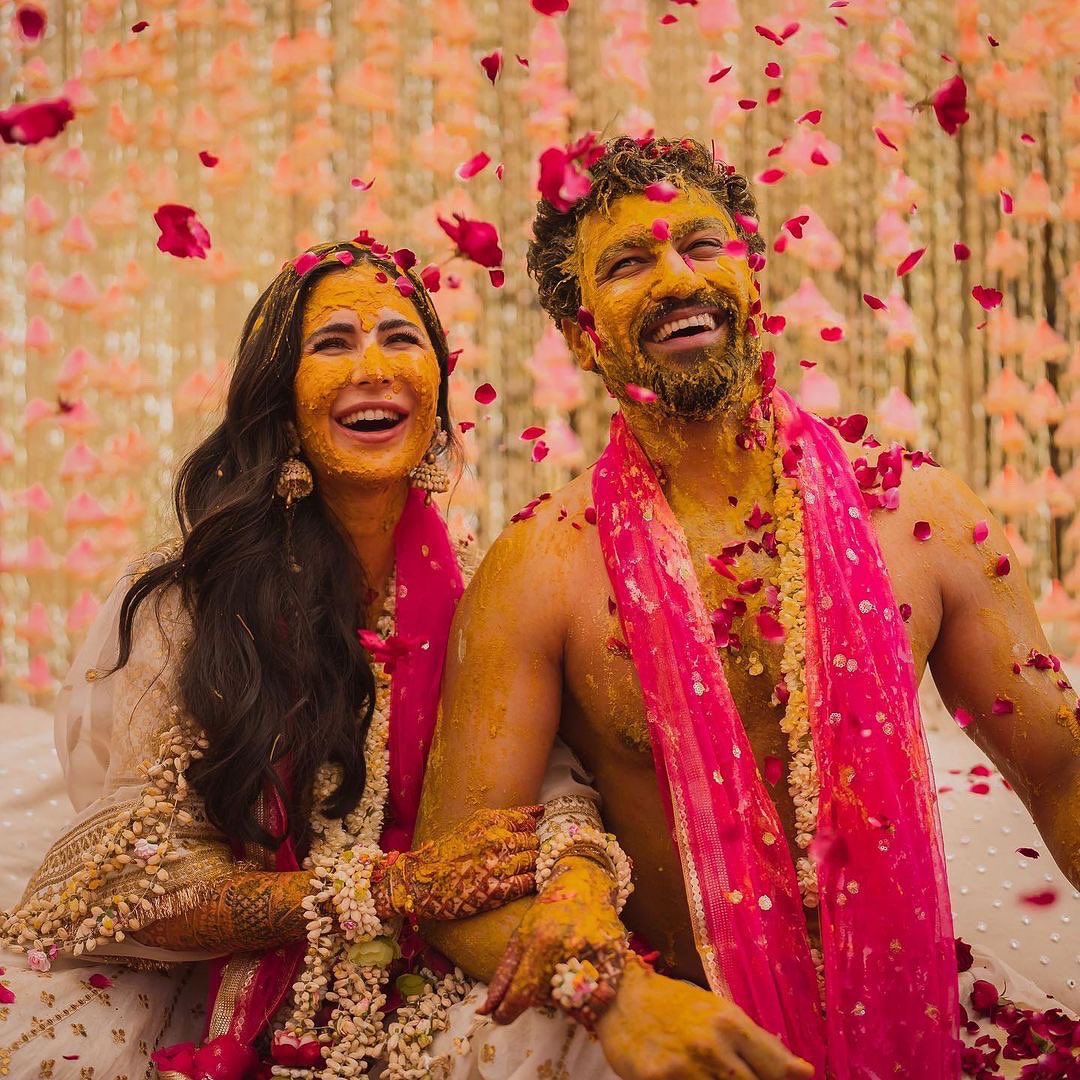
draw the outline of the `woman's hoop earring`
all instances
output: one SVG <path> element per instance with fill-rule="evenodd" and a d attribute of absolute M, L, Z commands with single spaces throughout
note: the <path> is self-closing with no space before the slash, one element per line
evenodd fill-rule
<path fill-rule="evenodd" d="M 430 505 L 433 493 L 442 493 L 448 491 L 450 484 L 449 474 L 438 460 L 439 455 L 444 451 L 449 441 L 448 434 L 442 429 L 442 418 L 437 416 L 432 440 L 422 460 L 409 471 L 408 475 L 411 485 L 426 492 L 425 503 Z"/>

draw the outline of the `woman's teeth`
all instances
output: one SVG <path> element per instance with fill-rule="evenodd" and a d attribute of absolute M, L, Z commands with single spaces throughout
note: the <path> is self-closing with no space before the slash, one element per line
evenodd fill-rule
<path fill-rule="evenodd" d="M 668 321 L 661 324 L 652 334 L 652 340 L 657 343 L 662 343 L 678 332 L 688 330 L 694 333 L 705 331 L 711 331 L 717 329 L 717 321 L 714 315 L 707 312 Z"/>
<path fill-rule="evenodd" d="M 366 408 L 344 416 L 337 420 L 341 425 L 354 430 L 362 430 L 385 429 L 398 423 L 405 417 L 399 412 L 378 408 Z"/>

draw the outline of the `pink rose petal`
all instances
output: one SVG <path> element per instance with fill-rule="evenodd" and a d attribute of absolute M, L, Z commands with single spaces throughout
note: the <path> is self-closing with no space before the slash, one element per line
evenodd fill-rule
<path fill-rule="evenodd" d="M 1014 200 L 1011 194 L 1004 190 L 1000 190 L 999 193 L 1001 205 L 1001 209 L 1004 214 L 1009 215 L 1013 213 Z"/>
<path fill-rule="evenodd" d="M 843 331 L 842 327 L 835 326 L 822 328 L 820 332 L 820 337 L 827 342 L 835 342 L 843 339 Z"/>
<path fill-rule="evenodd" d="M 476 154 L 465 162 L 461 164 L 455 172 L 455 176 L 459 179 L 465 181 L 470 179 L 479 173 L 492 161 L 486 152 L 481 151 Z"/>
<path fill-rule="evenodd" d="M 356 176 L 350 179 L 350 185 L 360 191 L 366 191 L 371 188 L 375 181 L 375 176 L 369 181 L 364 181 Z"/>
<path fill-rule="evenodd" d="M 932 532 L 929 522 L 920 520 L 915 522 L 913 529 L 913 535 L 917 540 L 924 541 L 930 539 Z"/>
<path fill-rule="evenodd" d="M 811 109 L 797 119 L 796 123 L 808 123 L 812 125 L 818 124 L 822 117 L 823 111 L 820 109 Z"/>
<path fill-rule="evenodd" d="M 972 534 L 973 543 L 978 544 L 983 542 L 987 539 L 989 531 L 988 525 L 985 520 L 980 520 L 973 525 Z"/>
<path fill-rule="evenodd" d="M 354 261 L 354 257 L 351 252 L 345 251 L 340 251 L 335 254 L 335 258 L 343 265 L 347 267 L 351 266 Z"/>
<path fill-rule="evenodd" d="M 755 618 L 755 624 L 763 640 L 769 642 L 778 642 L 783 640 L 785 635 L 783 627 L 773 615 L 763 610 Z"/>
<path fill-rule="evenodd" d="M 954 713 L 954 718 L 960 728 L 967 728 L 970 724 L 974 722 L 974 716 L 967 710 L 959 706 Z"/>
<path fill-rule="evenodd" d="M 663 241 L 670 239 L 670 228 L 668 222 L 663 219 L 657 219 L 652 222 L 651 228 L 652 234 L 658 240 Z"/>
<path fill-rule="evenodd" d="M 406 276 L 402 275 L 395 280 L 395 286 L 401 295 L 406 298 L 411 297 L 416 291 L 416 286 Z"/>
<path fill-rule="evenodd" d="M 430 293 L 434 293 L 439 291 L 441 284 L 441 271 L 438 266 L 429 264 L 423 268 L 420 274 L 421 280 L 426 290 Z"/>
<path fill-rule="evenodd" d="M 748 246 L 744 241 L 738 240 L 730 240 L 724 243 L 723 250 L 726 256 L 737 258 L 741 258 L 746 256 L 748 252 Z"/>
<path fill-rule="evenodd" d="M 641 403 L 650 403 L 657 400 L 657 396 L 655 392 L 650 389 L 628 382 L 625 386 L 626 393 L 632 399 Z"/>
<path fill-rule="evenodd" d="M 540 462 L 549 454 L 549 448 L 543 440 L 538 440 L 533 447 L 531 455 L 531 459 L 535 464 Z"/>
<path fill-rule="evenodd" d="M 992 708 L 993 715 L 1011 715 L 1014 711 L 1014 706 L 1012 701 L 1006 698 L 995 696 Z"/>
<path fill-rule="evenodd" d="M 784 170 L 777 168 L 769 168 L 760 173 L 757 178 L 757 182 L 767 185 L 771 185 L 777 183 L 786 175 Z"/>
<path fill-rule="evenodd" d="M 711 74 L 708 79 L 709 84 L 714 83 L 724 78 L 732 69 L 732 66 L 727 66 Z"/>
<path fill-rule="evenodd" d="M 659 181 L 647 185 L 642 189 L 642 193 L 651 201 L 666 203 L 671 201 L 677 197 L 679 193 L 679 189 L 672 183 L 665 181 Z"/>

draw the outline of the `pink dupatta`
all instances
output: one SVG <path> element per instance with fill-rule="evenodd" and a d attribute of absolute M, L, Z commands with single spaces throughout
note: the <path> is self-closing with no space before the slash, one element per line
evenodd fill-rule
<path fill-rule="evenodd" d="M 683 531 L 667 504 L 654 470 L 620 413 L 613 417 L 609 445 L 594 468 L 593 491 L 600 542 L 629 648 L 641 685 L 659 781 L 681 860 L 699 953 L 710 984 L 817 1068 L 817 1077 L 849 1080 L 919 1074 L 929 1080 L 958 1076 L 957 972 L 935 790 L 918 708 L 913 658 L 874 533 L 848 459 L 829 428 L 777 391 L 774 400 L 780 444 L 802 449 L 796 473 L 803 497 L 807 596 L 806 687 L 820 785 L 817 850 L 825 989 L 823 1011 L 794 867 L 787 844 L 764 841 L 784 835 L 728 687 Z"/>
<path fill-rule="evenodd" d="M 381 845 L 385 851 L 410 849 L 418 809 L 425 766 L 436 719 L 444 659 L 452 618 L 464 586 L 453 545 L 439 508 L 426 504 L 424 491 L 411 489 L 395 532 L 395 637 L 417 643 L 396 661 L 392 678 L 389 750 L 389 793 Z M 207 1046 L 191 1052 L 216 1061 L 210 1050 L 237 1062 L 235 1072 L 222 1068 L 221 1076 L 246 1076 L 251 1066 L 243 1055 L 278 1008 L 292 984 L 307 945 L 301 941 L 261 954 L 239 954 L 211 962 Z M 277 790 L 267 789 L 266 804 L 271 830 L 278 835 L 285 831 L 285 810 Z M 273 855 L 275 871 L 300 869 L 291 841 L 286 841 Z M 174 1055 L 182 1047 L 171 1047 L 154 1055 Z M 162 1074 L 179 1077 L 185 1074 L 174 1068 Z"/>

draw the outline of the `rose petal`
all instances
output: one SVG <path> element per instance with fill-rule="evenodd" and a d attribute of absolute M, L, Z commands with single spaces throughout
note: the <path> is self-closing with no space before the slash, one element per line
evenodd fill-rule
<path fill-rule="evenodd" d="M 958 707 L 954 713 L 954 718 L 960 728 L 967 728 L 974 720 L 974 716 L 967 710 L 962 707 Z"/>
<path fill-rule="evenodd" d="M 887 310 L 887 306 L 884 301 L 872 294 L 864 293 L 862 296 L 863 301 L 873 310 Z"/>
<path fill-rule="evenodd" d="M 500 288 L 505 284 L 505 272 L 500 269 L 492 269 L 488 271 L 490 281 L 493 287 Z"/>
<path fill-rule="evenodd" d="M 417 260 L 415 253 L 410 249 L 404 247 L 393 252 L 392 259 L 395 265 L 404 272 L 406 272 L 415 266 Z"/>
<path fill-rule="evenodd" d="M 960 126 L 969 119 L 969 114 L 966 110 L 966 84 L 961 76 L 955 75 L 937 88 L 931 99 L 934 112 L 939 124 L 947 134 L 954 135 Z"/>
<path fill-rule="evenodd" d="M 526 441 L 533 441 L 537 439 L 545 433 L 545 428 L 536 426 L 530 426 L 522 431 L 519 439 Z"/>
<path fill-rule="evenodd" d="M 569 10 L 570 0 L 531 0 L 531 7 L 541 15 L 550 16 L 558 15 Z"/>
<path fill-rule="evenodd" d="M 829 165 L 829 161 L 823 151 L 816 147 L 811 154 L 811 162 L 820 166 L 825 166 Z"/>
<path fill-rule="evenodd" d="M 1014 709 L 1013 702 L 1006 698 L 995 696 L 992 708 L 993 715 L 1009 715 L 1013 713 Z"/>
<path fill-rule="evenodd" d="M 668 203 L 677 197 L 679 193 L 679 189 L 672 183 L 665 181 L 659 181 L 647 185 L 641 190 L 648 200 L 657 202 Z"/>
<path fill-rule="evenodd" d="M 668 13 L 659 18 L 659 23 L 662 25 L 671 25 L 678 22 L 678 18 L 674 14 Z"/>
<path fill-rule="evenodd" d="M 921 520 L 915 522 L 913 529 L 913 535 L 917 540 L 924 541 L 928 540 L 932 534 L 931 525 L 926 521 Z"/>
<path fill-rule="evenodd" d="M 499 242 L 498 232 L 494 225 L 488 222 L 466 218 L 455 212 L 456 223 L 452 223 L 439 216 L 437 222 L 445 233 L 454 243 L 458 251 L 462 256 L 487 268 L 501 267 L 503 255 Z"/>
<path fill-rule="evenodd" d="M 423 268 L 420 274 L 421 280 L 426 290 L 430 293 L 438 292 L 441 286 L 441 271 L 439 267 L 435 265 L 429 264 Z"/>
<path fill-rule="evenodd" d="M 785 635 L 783 627 L 773 615 L 763 610 L 754 619 L 759 633 L 763 640 L 769 642 L 778 642 L 783 640 Z"/>
<path fill-rule="evenodd" d="M 898 147 L 891 141 L 886 133 L 879 127 L 874 127 L 873 130 L 879 142 L 883 145 L 895 151 L 898 151 Z"/>
<path fill-rule="evenodd" d="M 901 262 L 896 269 L 896 277 L 903 276 L 912 270 L 922 257 L 926 249 L 922 248 L 911 252 Z"/>
<path fill-rule="evenodd" d="M 102 973 L 94 973 L 88 978 L 88 984 L 97 989 L 107 989 L 113 985 L 113 981 Z"/>
<path fill-rule="evenodd" d="M 375 176 L 369 181 L 364 181 L 357 177 L 355 177 L 350 180 L 350 185 L 360 191 L 366 191 L 371 188 L 375 181 Z"/>
<path fill-rule="evenodd" d="M 628 382 L 625 386 L 626 393 L 632 399 L 641 403 L 650 403 L 657 400 L 657 396 L 655 392 L 650 389 Z"/>
<path fill-rule="evenodd" d="M 460 430 L 463 434 L 475 428 L 475 423 L 470 421 L 461 421 L 458 425 Z"/>
<path fill-rule="evenodd" d="M 670 229 L 667 221 L 663 219 L 655 219 L 651 226 L 651 230 L 654 237 L 658 240 L 663 241 L 670 238 Z"/>
<path fill-rule="evenodd" d="M 1040 858 L 1040 854 L 1036 849 L 1029 847 L 1021 847 L 1016 849 L 1016 852 L 1028 858 L 1035 859 Z"/>
<path fill-rule="evenodd" d="M 493 52 L 481 58 L 479 62 L 490 82 L 494 84 L 501 68 L 502 62 L 502 53 L 501 49 L 495 49 Z"/>
<path fill-rule="evenodd" d="M 1027 894 L 1022 894 L 1020 897 L 1021 902 L 1034 906 L 1048 906 L 1053 904 L 1057 899 L 1057 891 L 1051 887 L 1047 889 Z"/>
<path fill-rule="evenodd" d="M 406 277 L 402 275 L 395 280 L 395 286 L 401 295 L 406 298 L 411 297 L 416 291 L 415 285 Z"/>
<path fill-rule="evenodd" d="M 757 182 L 767 185 L 771 185 L 777 183 L 786 175 L 784 170 L 777 168 L 770 168 L 759 174 L 757 178 Z"/>
<path fill-rule="evenodd" d="M 220 159 L 216 156 L 207 151 L 204 150 L 199 152 L 199 160 L 206 168 L 212 168 L 216 166 Z"/>
<path fill-rule="evenodd" d="M 973 956 L 971 946 L 963 941 L 958 936 L 955 940 L 955 945 L 957 964 L 957 971 L 960 973 L 970 970 L 973 964 Z"/>
<path fill-rule="evenodd" d="M 486 152 L 481 151 L 476 154 L 458 167 L 455 174 L 458 179 L 465 181 L 470 179 L 479 173 L 492 161 Z"/>
<path fill-rule="evenodd" d="M 10 144 L 33 145 L 59 135 L 75 115 L 70 102 L 65 96 L 52 99 L 18 103 L 0 111 L 0 139 Z"/>
<path fill-rule="evenodd" d="M 758 103 L 755 99 L 743 98 L 744 99 L 739 99 L 737 103 L 739 107 L 745 111 L 750 111 L 754 109 Z"/>
<path fill-rule="evenodd" d="M 990 785 L 984 782 L 979 782 L 969 786 L 969 793 L 979 795 L 985 795 L 990 793 Z"/>
<path fill-rule="evenodd" d="M 741 258 L 746 256 L 748 252 L 748 246 L 744 241 L 738 240 L 730 240 L 724 243 L 723 250 L 726 256 L 737 258 Z"/>
<path fill-rule="evenodd" d="M 987 539 L 989 531 L 987 522 L 984 520 L 980 520 L 973 525 L 972 534 L 972 538 L 974 543 L 978 544 L 983 542 Z"/>
<path fill-rule="evenodd" d="M 903 622 L 908 622 L 912 615 L 912 608 L 910 604 L 906 603 L 901 603 L 898 605 L 900 614 Z"/>
<path fill-rule="evenodd" d="M 497 398 L 497 393 L 494 387 L 489 383 L 484 383 L 475 390 L 474 395 L 474 399 L 479 403 L 486 406 L 492 403 Z"/>
<path fill-rule="evenodd" d="M 997 558 L 995 565 L 995 576 L 1006 576 L 1010 573 L 1011 567 L 1010 561 L 1007 555 L 1002 554 Z"/>
<path fill-rule="evenodd" d="M 801 123 L 805 122 L 814 125 L 818 124 L 822 117 L 823 109 L 813 109 L 808 111 L 798 118 L 796 122 Z"/>
<path fill-rule="evenodd" d="M 192 257 L 204 259 L 211 246 L 210 236 L 192 208 L 177 204 L 163 204 L 154 212 L 154 221 L 162 232 L 157 241 L 158 249 L 176 257 L 185 258 Z"/>
<path fill-rule="evenodd" d="M 778 78 L 782 77 L 782 69 L 779 63 L 770 60 L 765 66 L 763 70 L 766 77 L 771 78 Z"/>
<path fill-rule="evenodd" d="M 131 26 L 131 31 L 137 34 L 142 32 L 150 26 L 149 22 L 142 20 Z"/>
<path fill-rule="evenodd" d="M 540 462 L 549 454 L 549 447 L 542 440 L 538 440 L 534 445 L 532 449 L 531 459 L 535 464 Z"/>
<path fill-rule="evenodd" d="M 783 44 L 783 37 L 765 26 L 755 24 L 754 29 L 760 36 L 773 43 L 779 46 Z"/>
<path fill-rule="evenodd" d="M 736 212 L 734 212 L 733 217 L 735 221 L 746 233 L 753 234 L 757 233 L 759 226 L 759 222 L 756 218 Z"/>
<path fill-rule="evenodd" d="M 970 250 L 967 245 L 957 241 L 953 246 L 954 260 L 960 262 L 967 260 L 970 256 Z"/>
<path fill-rule="evenodd" d="M 999 193 L 1002 213 L 1010 216 L 1013 212 L 1014 200 L 1011 194 L 1004 190 L 1000 190 Z"/>
<path fill-rule="evenodd" d="M 730 65 L 715 72 L 708 77 L 708 81 L 710 84 L 718 81 L 723 78 L 733 69 Z"/>
<path fill-rule="evenodd" d="M 991 310 L 1001 304 L 1004 295 L 998 290 L 980 285 L 975 285 L 971 291 L 972 297 L 977 300 L 984 310 Z"/>
<path fill-rule="evenodd" d="M 781 315 L 765 316 L 762 321 L 762 326 L 765 332 L 774 335 L 782 333 L 786 325 L 786 318 Z"/>
<path fill-rule="evenodd" d="M 820 332 L 820 337 L 827 342 L 835 342 L 843 339 L 843 327 L 835 326 L 822 328 Z"/>
<path fill-rule="evenodd" d="M 766 780 L 770 785 L 774 785 L 782 778 L 784 771 L 783 763 L 780 758 L 770 755 L 765 758 L 764 767 L 764 776 Z"/>
<path fill-rule="evenodd" d="M 26 42 L 34 42 L 40 39 L 43 35 L 47 25 L 47 13 L 35 3 L 23 3 L 17 9 L 13 21 L 19 36 Z"/>

